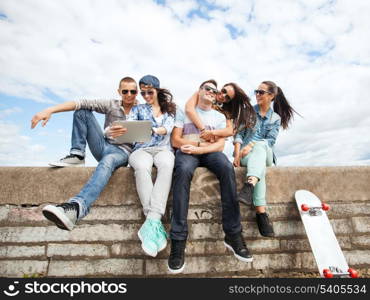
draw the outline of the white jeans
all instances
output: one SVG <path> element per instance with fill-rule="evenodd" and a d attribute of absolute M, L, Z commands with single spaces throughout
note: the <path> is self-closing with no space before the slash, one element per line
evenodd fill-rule
<path fill-rule="evenodd" d="M 143 211 L 146 217 L 157 219 L 161 219 L 161 218 L 165 212 L 167 200 L 171 187 L 175 156 L 171 151 L 166 148 L 160 147 L 150 147 L 148 148 L 144 148 L 134 151 L 129 158 L 129 164 L 135 171 L 136 186 L 139 197 L 143 207 Z M 157 176 L 153 185 L 152 170 L 153 164 L 157 169 Z"/>

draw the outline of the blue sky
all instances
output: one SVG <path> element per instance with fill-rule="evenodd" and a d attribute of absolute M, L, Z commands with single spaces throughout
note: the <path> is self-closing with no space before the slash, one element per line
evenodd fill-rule
<path fill-rule="evenodd" d="M 289 130 L 281 131 L 275 146 L 280 166 L 370 165 L 370 140 L 367 136 L 370 125 L 370 106 L 367 102 L 367 94 L 370 84 L 370 43 L 368 37 L 370 3 L 365 0 L 352 1 L 348 0 L 288 0 L 284 1 L 264 0 L 253 1 L 243 0 L 193 0 L 83 1 L 1 0 L 0 5 L 0 148 L 0 165 L 46 166 L 48 162 L 66 155 L 69 150 L 72 113 L 55 114 L 45 128 L 30 129 L 30 120 L 35 113 L 53 104 L 80 98 L 115 98 L 118 81 L 127 74 L 138 80 L 148 72 L 159 77 L 163 86 L 171 90 L 180 107 L 203 80 L 214 77 L 220 85 L 232 81 L 237 82 L 256 103 L 251 91 L 263 80 L 273 80 L 281 87 L 293 106 L 304 118 L 297 117 Z M 88 152 L 87 165 L 97 165 Z M 102 125 L 102 116 L 97 116 Z"/>

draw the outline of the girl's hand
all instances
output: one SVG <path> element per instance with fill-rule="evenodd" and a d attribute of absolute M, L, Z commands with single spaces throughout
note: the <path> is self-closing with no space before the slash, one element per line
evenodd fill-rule
<path fill-rule="evenodd" d="M 248 145 L 249 146 L 244 147 L 241 151 L 240 156 L 242 158 L 249 154 L 252 149 L 252 147 Z"/>
<path fill-rule="evenodd" d="M 241 159 L 239 154 L 237 154 L 234 158 L 233 165 L 236 167 L 240 167 L 240 161 Z"/>
<path fill-rule="evenodd" d="M 211 130 L 205 130 L 201 133 L 200 138 L 201 138 L 207 141 L 213 142 L 215 141 L 215 137 Z"/>

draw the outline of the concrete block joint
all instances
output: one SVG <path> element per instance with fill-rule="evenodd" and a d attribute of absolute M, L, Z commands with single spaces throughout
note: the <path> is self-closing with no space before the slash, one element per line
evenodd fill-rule
<path fill-rule="evenodd" d="M 155 258 L 150 258 L 143 253 L 137 237 L 137 231 L 144 220 L 134 181 L 133 170 L 129 168 L 119 168 L 114 174 L 88 216 L 79 222 L 72 232 L 62 231 L 44 218 L 41 213 L 42 207 L 49 203 L 62 203 L 77 193 L 92 174 L 94 167 L 76 168 L 16 167 L 0 167 L 0 276 L 6 277 L 39 276 L 56 277 L 97 276 L 120 277 L 170 277 L 167 268 L 169 246 Z M 315 262 L 295 204 L 294 192 L 299 189 L 306 189 L 316 194 L 321 200 L 330 204 L 332 209 L 327 213 L 349 265 L 360 270 L 361 276 L 370 278 L 370 166 L 356 167 L 270 167 L 267 171 L 267 198 L 270 216 L 276 233 L 274 238 L 261 237 L 257 229 L 254 212 L 249 207 L 241 206 L 243 234 L 254 257 L 253 263 L 241 263 L 222 245 L 223 235 L 221 223 L 220 196 L 218 181 L 214 175 L 204 168 L 198 168 L 194 175 L 191 188 L 189 214 L 189 236 L 186 255 L 187 268 L 181 276 L 190 277 L 319 277 Z M 245 168 L 236 168 L 237 188 L 241 189 Z M 171 209 L 172 194 L 170 195 L 164 220 L 165 227 L 169 231 L 169 216 Z"/>

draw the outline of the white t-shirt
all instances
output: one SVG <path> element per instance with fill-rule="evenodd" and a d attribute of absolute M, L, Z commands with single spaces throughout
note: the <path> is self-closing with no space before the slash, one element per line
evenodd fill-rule
<path fill-rule="evenodd" d="M 226 120 L 225 116 L 221 113 L 213 109 L 209 110 L 203 110 L 196 106 L 196 111 L 198 115 L 202 121 L 204 125 L 206 130 L 222 129 L 226 128 Z M 189 140 L 202 142 L 203 141 L 200 137 L 200 131 L 184 113 L 178 108 L 176 115 L 175 123 L 175 127 L 183 128 L 183 133 L 182 137 Z"/>

